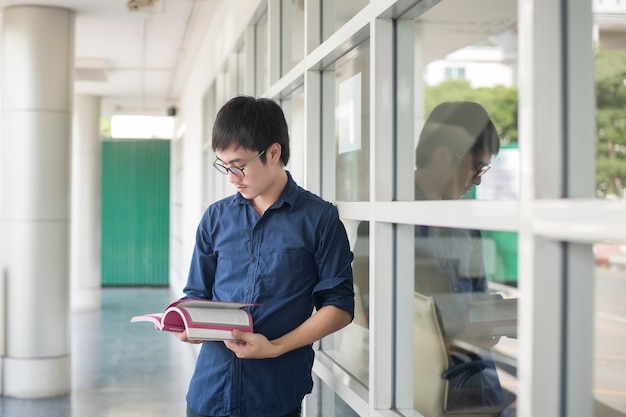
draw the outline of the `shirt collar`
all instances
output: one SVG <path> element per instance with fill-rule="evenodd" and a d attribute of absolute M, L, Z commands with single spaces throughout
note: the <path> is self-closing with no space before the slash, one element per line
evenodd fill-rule
<path fill-rule="evenodd" d="M 291 175 L 289 171 L 285 170 L 288 180 L 286 185 L 277 200 L 270 207 L 270 209 L 274 209 L 282 207 L 284 204 L 288 204 L 290 206 L 289 209 L 293 208 L 298 195 L 298 187 Z M 245 199 L 238 191 L 235 196 L 235 202 L 241 204 L 250 204 L 249 200 Z"/>

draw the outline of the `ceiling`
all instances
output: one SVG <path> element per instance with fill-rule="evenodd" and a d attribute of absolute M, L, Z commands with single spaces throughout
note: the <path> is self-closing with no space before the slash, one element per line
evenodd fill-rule
<path fill-rule="evenodd" d="M 18 5 L 36 5 L 60 7 L 74 10 L 76 14 L 75 31 L 75 93 L 102 97 L 103 114 L 136 114 L 167 115 L 167 109 L 177 104 L 186 78 L 193 65 L 195 53 L 199 48 L 213 13 L 222 0 L 0 0 L 0 8 Z M 138 10 L 132 10 L 134 4 Z"/>

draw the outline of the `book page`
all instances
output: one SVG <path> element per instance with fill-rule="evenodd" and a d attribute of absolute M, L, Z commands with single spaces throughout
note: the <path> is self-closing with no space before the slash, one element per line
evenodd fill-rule
<path fill-rule="evenodd" d="M 185 307 L 192 321 L 192 322 L 207 323 L 226 326 L 243 326 L 245 327 L 250 325 L 250 319 L 247 312 L 239 309 L 225 308 L 212 308 L 190 307 Z"/>

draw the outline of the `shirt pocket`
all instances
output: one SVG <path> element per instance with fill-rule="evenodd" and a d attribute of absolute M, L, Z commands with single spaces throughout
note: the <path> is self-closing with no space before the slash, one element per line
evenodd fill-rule
<path fill-rule="evenodd" d="M 307 252 L 296 250 L 284 250 L 280 251 L 270 252 L 259 260 L 259 277 L 258 284 L 262 293 L 268 293 L 276 295 L 283 294 L 293 296 L 299 293 L 306 293 L 311 294 L 313 288 L 317 280 L 317 271 L 313 258 Z"/>

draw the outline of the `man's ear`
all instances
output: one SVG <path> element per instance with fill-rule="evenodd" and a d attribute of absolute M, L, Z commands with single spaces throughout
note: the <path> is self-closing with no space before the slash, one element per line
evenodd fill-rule
<path fill-rule="evenodd" d="M 273 161 L 279 161 L 281 156 L 282 150 L 282 146 L 278 143 L 274 143 L 268 148 L 267 153 L 269 158 Z"/>
<path fill-rule="evenodd" d="M 453 156 L 452 151 L 448 148 L 444 146 L 437 146 L 433 151 L 431 160 L 435 165 L 440 166 L 449 166 L 453 161 Z"/>

